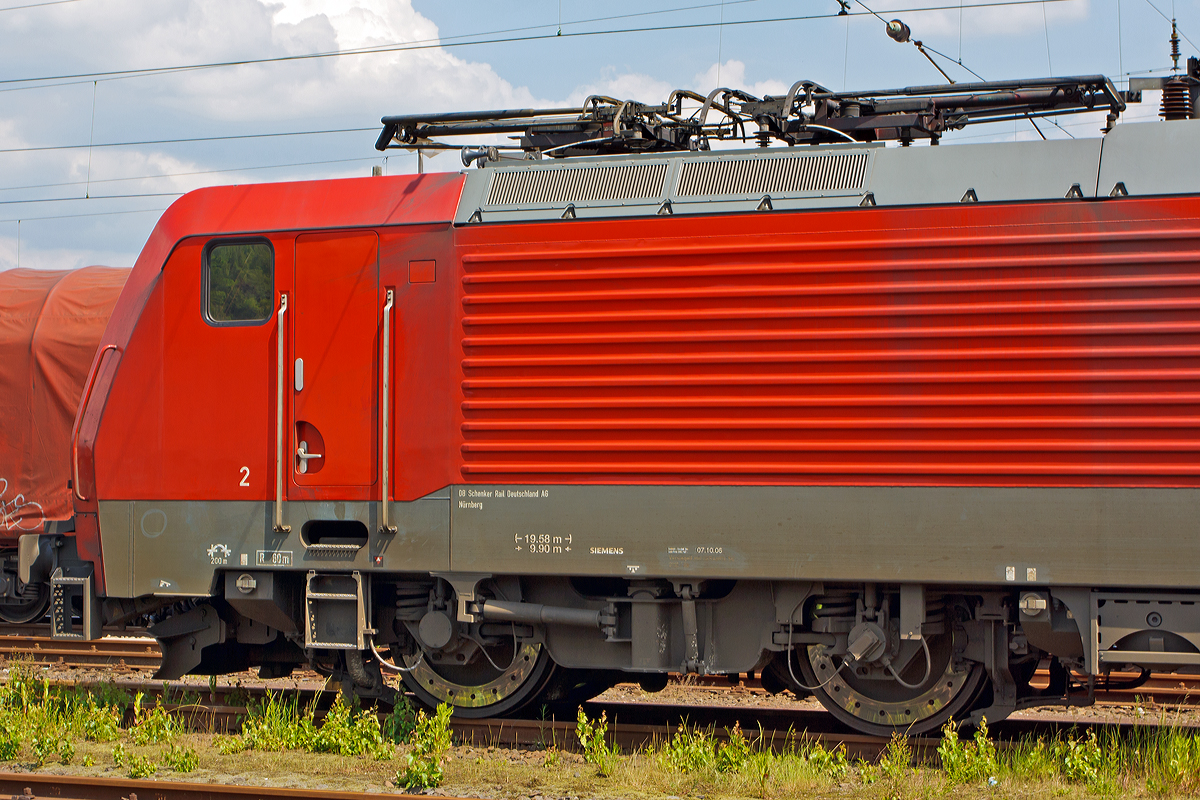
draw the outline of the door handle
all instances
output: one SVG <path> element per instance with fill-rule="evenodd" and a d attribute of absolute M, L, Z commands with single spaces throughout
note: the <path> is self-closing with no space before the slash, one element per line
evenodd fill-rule
<path fill-rule="evenodd" d="M 301 460 L 298 471 L 302 474 L 307 473 L 307 463 L 309 459 L 318 458 L 323 458 L 322 454 L 313 453 L 309 453 L 307 449 L 307 441 L 301 441 L 296 451 L 296 455 Z"/>
<path fill-rule="evenodd" d="M 288 296 L 284 292 L 280 297 L 280 303 L 277 315 L 277 394 L 276 417 L 276 493 L 274 529 L 276 533 L 289 533 L 292 527 L 285 523 L 283 517 L 283 479 L 284 467 L 283 460 L 284 446 L 283 442 L 284 432 L 283 420 L 284 414 L 284 389 L 285 367 L 284 363 L 285 341 L 285 323 L 284 316 L 286 312 Z"/>
<path fill-rule="evenodd" d="M 386 303 L 383 309 L 382 360 L 380 369 L 382 385 L 380 395 L 381 417 L 381 456 L 382 460 L 381 515 L 381 532 L 391 534 L 397 533 L 397 528 L 389 521 L 389 423 L 390 419 L 389 402 L 389 384 L 390 370 L 389 345 L 391 336 L 390 329 L 390 321 L 394 298 L 393 290 L 388 289 L 386 293 Z"/>

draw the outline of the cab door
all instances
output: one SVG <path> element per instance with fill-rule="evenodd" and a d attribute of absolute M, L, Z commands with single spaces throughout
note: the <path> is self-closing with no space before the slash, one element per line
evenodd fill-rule
<path fill-rule="evenodd" d="M 377 375 L 379 330 L 378 281 L 378 238 L 374 232 L 303 234 L 296 239 L 292 364 L 293 416 L 291 449 L 293 498 L 368 500 L 377 473 Z"/>

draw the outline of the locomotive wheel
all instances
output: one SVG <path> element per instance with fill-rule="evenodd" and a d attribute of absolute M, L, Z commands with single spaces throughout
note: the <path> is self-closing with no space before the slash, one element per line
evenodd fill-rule
<path fill-rule="evenodd" d="M 23 624 L 37 621 L 46 615 L 50 604 L 50 589 L 48 584 L 37 584 L 36 591 L 30 592 L 35 586 L 27 585 L 21 597 L 21 602 L 0 604 L 0 620 L 12 624 Z"/>
<path fill-rule="evenodd" d="M 479 654 L 471 663 L 463 665 L 429 664 L 420 654 L 404 658 L 409 671 L 401 673 L 403 683 L 421 703 L 431 708 L 443 702 L 454 706 L 454 716 L 461 718 L 483 718 L 513 713 L 535 699 L 555 673 L 555 666 L 542 644 L 516 641 L 494 647 L 488 650 L 491 661 Z"/>
<path fill-rule="evenodd" d="M 951 717 L 969 709 L 985 677 L 983 664 L 972 663 L 965 670 L 956 671 L 953 661 L 953 640 L 949 634 L 929 639 L 931 665 L 928 676 L 924 681 L 925 667 L 924 657 L 914 658 L 900 674 L 906 683 L 916 684 L 915 688 L 907 688 L 895 680 L 863 679 L 849 665 L 843 666 L 842 657 L 830 654 L 826 645 L 815 645 L 797 649 L 796 656 L 801 672 L 800 679 L 810 687 L 818 687 L 813 693 L 833 716 L 853 729 L 870 735 L 887 736 L 894 732 L 910 735 L 921 735 L 938 729 Z"/>

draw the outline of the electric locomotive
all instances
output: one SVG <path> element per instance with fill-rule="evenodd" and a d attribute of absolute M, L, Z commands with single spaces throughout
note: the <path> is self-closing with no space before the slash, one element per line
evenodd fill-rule
<path fill-rule="evenodd" d="M 582 108 L 386 117 L 378 148 L 459 149 L 466 172 L 213 188 L 187 193 L 163 215 L 126 283 L 85 384 L 72 451 L 75 546 L 46 552 L 22 536 L 21 565 L 50 573 L 55 636 L 93 638 L 102 626 L 153 616 L 164 678 L 247 669 L 278 677 L 308 663 L 364 695 L 384 695 L 388 670 L 424 703 L 450 702 L 463 717 L 580 702 L 622 678 L 661 688 L 668 673 L 759 674 L 767 687 L 815 694 L 840 720 L 863 732 L 930 732 L 952 716 L 997 719 L 1026 705 L 1086 701 L 1095 676 L 1200 667 L 1200 539 L 1200 203 L 1197 65 L 1166 87 L 1168 121 L 1119 123 L 1127 102 L 1138 99 L 1099 76 L 839 94 L 803 81 L 782 97 L 676 92 L 660 106 L 593 96 Z M 926 147 L 964 125 L 1100 110 L 1108 114 L 1103 138 Z M 460 149 L 447 138 L 512 134 Z M 1051 669 L 1048 688 L 1030 685 L 1039 664 Z"/>

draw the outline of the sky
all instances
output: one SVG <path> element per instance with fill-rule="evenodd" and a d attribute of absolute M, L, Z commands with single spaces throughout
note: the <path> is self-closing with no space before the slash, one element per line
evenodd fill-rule
<path fill-rule="evenodd" d="M 1123 88 L 1128 77 L 1169 74 L 1170 17 L 1178 20 L 1184 62 L 1200 41 L 1200 0 L 972 0 L 848 0 L 850 14 L 838 17 L 839 0 L 534 0 L 508 4 L 487 0 L 52 0 L 0 0 L 0 268 L 70 269 L 94 264 L 131 267 L 162 211 L 183 192 L 209 185 L 363 176 L 379 165 L 388 175 L 416 172 L 417 156 L 401 151 L 375 152 L 380 117 L 393 114 L 575 105 L 593 93 L 657 103 L 678 87 L 705 93 L 718 86 L 740 88 L 758 96 L 784 93 L 795 80 L 809 79 L 835 90 L 866 90 L 944 82 L 915 46 L 893 42 L 884 33 L 884 19 L 902 18 L 955 81 L 1091 74 L 1105 74 Z M 945 137 L 944 144 L 1039 138 L 1030 123 L 974 127 Z M 1099 136 L 1101 119 L 1091 114 L 1040 125 L 1048 138 Z M 1150 92 L 1123 120 L 1155 119 L 1159 95 Z M 426 160 L 425 171 L 462 170 L 456 153 Z"/>

